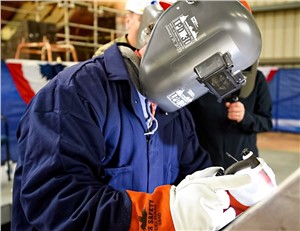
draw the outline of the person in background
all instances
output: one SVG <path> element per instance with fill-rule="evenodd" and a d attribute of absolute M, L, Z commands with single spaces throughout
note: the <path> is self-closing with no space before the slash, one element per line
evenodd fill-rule
<path fill-rule="evenodd" d="M 126 34 L 111 41 L 110 42 L 99 47 L 94 54 L 94 56 L 97 56 L 101 54 L 108 48 L 115 43 L 127 43 L 133 47 L 135 48 L 136 46 L 136 39 L 141 20 L 145 7 L 151 4 L 155 4 L 155 1 L 147 0 L 128 0 L 125 5 L 125 9 L 127 12 L 125 16 L 125 24 Z"/>
<path fill-rule="evenodd" d="M 242 151 L 246 148 L 253 152 L 258 157 L 259 153 L 257 146 L 257 133 L 272 130 L 272 101 L 265 77 L 261 71 L 257 69 L 257 63 L 254 64 L 243 73 L 248 76 L 246 85 L 241 88 L 241 91 L 235 93 L 220 104 L 212 94 L 207 94 L 193 102 L 187 106 L 193 116 L 199 141 L 204 148 L 210 153 L 213 165 L 220 166 L 227 168 L 237 160 L 242 160 Z"/>

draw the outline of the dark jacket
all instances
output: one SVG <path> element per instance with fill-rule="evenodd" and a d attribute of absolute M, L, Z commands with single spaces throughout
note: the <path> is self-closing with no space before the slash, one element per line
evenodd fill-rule
<path fill-rule="evenodd" d="M 12 230 L 40 230 L 44 231 L 73 230 L 127 230 L 130 224 L 131 214 L 131 202 L 125 190 L 131 190 L 151 193 L 158 186 L 166 184 L 174 184 L 195 171 L 211 166 L 208 153 L 200 147 L 196 135 L 192 118 L 188 110 L 184 109 L 168 114 L 158 108 L 156 114 L 159 126 L 154 135 L 148 136 L 143 135 L 147 129 L 138 93 L 132 84 L 117 45 L 113 45 L 103 55 L 68 68 L 58 74 L 49 84 L 39 91 L 28 107 L 20 123 L 18 134 L 20 157 L 15 174 L 14 180 Z"/>
<path fill-rule="evenodd" d="M 226 168 L 235 162 L 225 154 L 228 152 L 238 160 L 242 159 L 241 153 L 244 148 L 247 148 L 252 151 L 257 155 L 259 154 L 256 143 L 257 139 L 257 133 L 267 131 L 272 128 L 272 102 L 267 83 L 262 72 L 258 71 L 254 88 L 251 94 L 246 98 L 240 98 L 240 101 L 244 104 L 245 110 L 245 115 L 242 121 L 239 123 L 231 121 L 227 118 L 227 109 L 225 106 L 225 102 L 218 103 L 216 97 L 209 93 L 203 96 L 197 100 L 191 103 L 188 107 L 192 114 L 194 119 L 199 140 L 201 145 L 210 153 L 213 165 L 222 166 Z"/>

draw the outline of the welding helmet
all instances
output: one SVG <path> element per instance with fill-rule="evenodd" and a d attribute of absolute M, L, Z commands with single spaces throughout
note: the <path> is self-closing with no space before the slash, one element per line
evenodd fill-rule
<path fill-rule="evenodd" d="M 258 60 L 261 50 L 261 35 L 258 27 L 251 13 L 243 4 L 238 1 L 195 1 L 187 0 L 176 2 L 160 15 L 151 33 L 148 44 L 140 65 L 140 72 L 139 76 L 142 94 L 159 105 L 164 110 L 168 112 L 173 112 L 186 105 L 210 91 L 216 96 L 219 101 L 234 92 L 240 89 L 246 80 L 245 76 L 241 72 Z"/>
<path fill-rule="evenodd" d="M 158 2 L 154 1 L 152 1 L 151 5 L 146 6 L 144 10 L 144 12 L 142 16 L 140 25 L 137 33 L 136 42 L 137 40 L 136 48 L 140 49 L 145 46 L 148 42 L 154 26 L 156 23 L 158 19 L 164 11 L 164 10 Z"/>
<path fill-rule="evenodd" d="M 242 71 L 243 75 L 246 76 L 246 83 L 241 87 L 239 95 L 240 98 L 246 98 L 250 95 L 254 88 L 256 80 L 257 71 L 258 63 L 258 59 L 254 64 Z"/>

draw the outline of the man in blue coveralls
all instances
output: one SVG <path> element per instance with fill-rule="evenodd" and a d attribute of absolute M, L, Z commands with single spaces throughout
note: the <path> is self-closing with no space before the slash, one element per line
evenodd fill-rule
<path fill-rule="evenodd" d="M 116 43 L 106 50 L 103 54 L 68 68 L 61 72 L 34 97 L 21 120 L 17 135 L 21 155 L 15 172 L 13 196 L 13 209 L 12 230 L 55 230 L 170 230 L 179 229 L 216 230 L 221 228 L 236 217 L 233 209 L 226 209 L 231 205 L 226 189 L 239 187 L 251 183 L 249 175 L 225 176 L 215 177 L 221 168 L 212 166 L 208 153 L 200 146 L 195 132 L 193 120 L 188 110 L 184 108 L 168 114 L 159 107 L 151 108 L 152 103 L 138 91 L 139 61 L 144 54 L 146 46 L 139 50 L 132 50 L 131 46 Z"/>

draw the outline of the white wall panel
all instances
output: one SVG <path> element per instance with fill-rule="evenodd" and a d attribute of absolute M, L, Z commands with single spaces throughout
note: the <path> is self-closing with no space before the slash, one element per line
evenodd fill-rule
<path fill-rule="evenodd" d="M 294 27 L 296 27 L 295 36 L 295 48 L 296 54 L 297 54 L 299 55 L 296 55 L 300 57 L 300 10 L 298 10 L 296 14 L 295 21 L 296 26 Z"/>
<path fill-rule="evenodd" d="M 285 59 L 283 63 L 287 64 L 287 60 L 291 60 L 291 62 L 295 64 L 300 65 L 300 7 L 293 9 L 265 10 L 254 12 L 253 13 L 257 23 L 261 31 L 262 37 L 262 48 L 261 59 L 269 59 L 267 60 L 275 59 L 277 63 L 281 60 Z M 264 1 L 256 2 L 250 1 L 251 5 L 259 4 L 265 6 L 268 4 L 271 4 L 278 1 L 271 0 L 269 1 Z"/>
<path fill-rule="evenodd" d="M 286 3 L 297 2 L 300 0 L 247 0 L 247 1 L 251 7 L 254 6 L 261 6 L 270 5 L 279 4 Z"/>
<path fill-rule="evenodd" d="M 282 54 L 286 53 L 286 46 L 287 42 L 285 29 L 286 27 L 285 12 L 279 12 L 277 13 L 273 13 L 274 27 L 272 28 L 273 32 L 273 33 L 270 38 L 270 40 L 273 39 L 273 47 L 274 51 L 273 52 L 273 57 L 275 58 L 279 58 L 285 56 Z M 272 55 L 270 53 L 266 53 L 265 56 L 268 57 L 272 57 Z"/>

